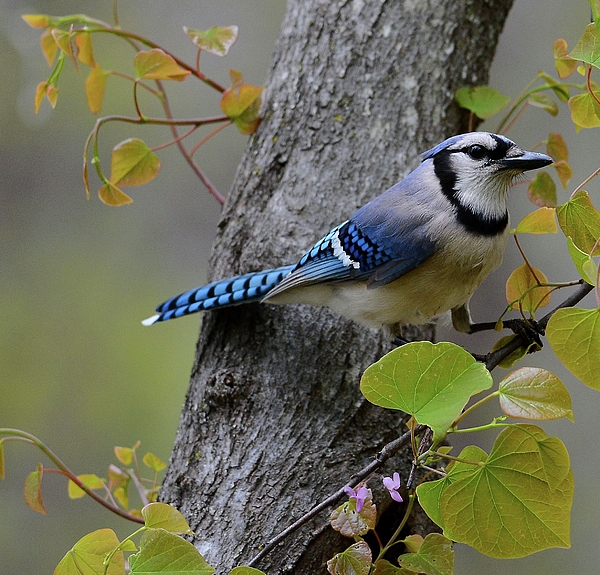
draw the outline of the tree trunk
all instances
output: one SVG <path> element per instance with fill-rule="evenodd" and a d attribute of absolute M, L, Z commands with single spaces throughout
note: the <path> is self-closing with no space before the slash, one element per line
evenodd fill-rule
<path fill-rule="evenodd" d="M 295 262 L 317 239 L 404 176 L 419 163 L 418 154 L 452 134 L 465 130 L 465 117 L 453 103 L 453 93 L 459 86 L 485 83 L 498 38 L 513 0 L 290 0 L 265 94 L 264 121 L 249 143 L 224 211 L 212 257 L 213 279 Z M 253 304 L 204 314 L 191 382 L 161 498 L 177 506 L 189 520 L 200 552 L 222 573 L 251 559 L 261 545 L 346 482 L 354 472 L 365 466 L 383 445 L 404 431 L 399 414 L 372 406 L 359 393 L 359 379 L 364 369 L 390 348 L 381 336 L 319 308 Z M 341 541 L 321 514 L 256 566 L 269 573 L 325 574 L 325 561 L 352 541 Z M 385 472 L 406 471 L 409 455 L 389 463 Z M 415 532 L 432 528 L 421 515 L 410 528 Z"/>

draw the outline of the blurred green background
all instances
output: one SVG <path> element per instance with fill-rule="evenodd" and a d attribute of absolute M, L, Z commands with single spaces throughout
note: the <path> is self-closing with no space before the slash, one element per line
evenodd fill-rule
<path fill-rule="evenodd" d="M 60 82 L 59 103 L 53 112 L 45 101 L 37 117 L 32 110 L 35 86 L 49 74 L 39 48 L 39 33 L 20 20 L 21 13 L 80 13 L 111 21 L 112 2 L 0 0 L 0 49 L 2 54 L 0 104 L 0 426 L 22 428 L 42 438 L 77 473 L 94 472 L 105 476 L 114 445 L 129 446 L 141 439 L 141 454 L 148 450 L 168 460 L 193 360 L 199 315 L 147 329 L 140 324 L 165 297 L 202 283 L 219 210 L 174 148 L 161 151 L 162 171 L 150 185 L 129 189 L 135 203 L 121 208 L 107 208 L 94 196 L 87 202 L 81 180 L 82 145 L 94 122 L 83 99 L 83 79 L 68 66 Z M 111 526 L 124 537 L 133 527 L 87 500 L 69 501 L 64 480 L 54 474 L 46 476 L 43 490 L 49 515 L 43 517 L 26 507 L 21 496 L 24 478 L 42 458 L 32 447 L 11 441 L 6 447 L 6 479 L 0 482 L 0 575 L 51 573 L 58 561 L 79 537 L 96 528 Z M 238 24 L 240 38 L 226 59 L 203 55 L 202 71 L 227 86 L 229 67 L 241 70 L 249 83 L 263 84 L 286 5 L 283 0 L 191 1 L 137 0 L 120 6 L 121 26 L 148 36 L 191 62 L 196 53 L 180 29 Z M 502 573 L 508 568 L 532 574 L 596 573 L 600 557 L 598 535 L 600 458 L 594 440 L 600 399 L 554 362 L 550 366 L 573 391 L 576 425 L 563 421 L 544 426 L 547 431 L 561 436 L 570 450 L 576 479 L 572 549 L 548 551 L 510 563 L 488 559 L 458 544 L 456 573 Z M 590 17 L 586 0 L 552 5 L 541 0 L 517 0 L 504 32 L 492 72 L 491 85 L 514 97 L 540 68 L 552 73 L 552 42 L 563 36 L 572 48 Z M 530 110 L 508 135 L 529 149 L 545 138 L 549 130 L 563 132 L 569 144 L 577 183 L 597 168 L 599 131 L 583 131 L 577 136 L 564 107 L 556 120 L 540 110 Z M 217 136 L 195 156 L 217 188 L 226 194 L 247 140 L 232 128 Z M 575 275 L 566 251 L 555 238 L 533 237 L 523 240 L 534 263 L 555 280 L 567 280 Z M 476 320 L 489 320 L 502 311 L 505 278 L 519 262 L 514 245 L 509 244 L 506 262 L 476 295 L 473 310 Z M 172 87 L 172 107 L 180 118 L 220 114 L 215 93 L 193 81 Z M 110 148 L 121 140 L 135 135 L 154 145 L 171 138 L 167 131 L 112 127 L 101 134 L 106 170 Z M 111 77 L 103 113 L 130 113 L 130 84 Z M 122 68 L 123 44 L 97 41 L 96 57 L 105 68 Z M 464 344 L 472 351 L 486 351 L 495 337 L 468 340 L 444 328 L 439 336 Z M 513 223 L 530 210 L 523 187 L 516 188 L 512 203 Z M 553 357 L 546 351 L 528 360 L 529 365 L 547 366 Z M 587 186 L 596 205 L 600 206 L 599 183 Z M 494 121 L 482 127 L 494 131 Z"/>

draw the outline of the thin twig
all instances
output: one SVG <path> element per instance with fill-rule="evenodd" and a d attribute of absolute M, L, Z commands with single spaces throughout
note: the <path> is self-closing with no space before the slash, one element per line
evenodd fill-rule
<path fill-rule="evenodd" d="M 251 567 L 257 563 L 282 541 L 307 522 L 322 511 L 347 496 L 344 490 L 345 485 L 316 506 L 283 531 L 266 543 L 262 549 L 247 565 Z M 391 442 L 385 445 L 370 464 L 352 476 L 351 479 L 347 485 L 353 488 L 377 469 L 382 466 L 385 462 L 411 441 L 411 429 Z M 414 431 L 416 435 L 426 430 L 425 426 L 418 426 Z"/>

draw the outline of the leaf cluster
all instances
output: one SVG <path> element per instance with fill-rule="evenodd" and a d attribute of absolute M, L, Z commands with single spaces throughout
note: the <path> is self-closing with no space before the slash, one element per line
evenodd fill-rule
<path fill-rule="evenodd" d="M 225 57 L 237 38 L 238 30 L 237 26 L 213 27 L 205 31 L 184 27 L 184 33 L 197 48 L 196 65 L 188 64 L 169 51 L 147 38 L 84 15 L 71 15 L 59 17 L 37 14 L 22 16 L 29 25 L 42 30 L 41 49 L 52 70 L 47 80 L 39 83 L 35 94 L 35 107 L 36 113 L 45 97 L 54 109 L 57 104 L 59 92 L 58 85 L 65 63 L 69 60 L 79 73 L 83 66 L 90 68 L 85 81 L 85 94 L 90 112 L 99 114 L 103 106 L 109 77 L 131 82 L 134 116 L 109 115 L 98 119 L 85 144 L 84 153 L 83 178 L 88 199 L 91 193 L 89 175 L 90 165 L 94 167 L 102 184 L 97 194 L 106 205 L 119 206 L 134 201 L 122 188 L 145 184 L 157 176 L 162 164 L 155 152 L 168 146 L 177 145 L 180 151 L 212 195 L 222 204 L 224 199 L 193 159 L 193 155 L 210 138 L 229 125 L 235 124 L 241 133 L 247 135 L 253 133 L 259 125 L 262 88 L 244 83 L 242 73 L 230 69 L 231 87 L 225 88 L 200 71 L 200 56 L 203 51 Z M 188 119 L 177 119 L 173 116 L 164 82 L 184 82 L 191 78 L 198 80 L 218 93 L 221 115 L 206 118 Z M 112 151 L 110 177 L 106 175 L 100 164 L 99 139 L 100 128 L 113 121 L 137 125 L 160 125 L 170 128 L 172 139 L 151 148 L 139 138 L 130 138 L 114 146 Z M 108 34 L 126 43 L 134 53 L 132 61 L 133 73 L 106 69 L 95 56 L 93 39 L 96 34 Z M 150 117 L 143 113 L 139 97 L 139 90 L 143 90 L 154 97 L 163 109 L 164 117 L 158 118 Z M 213 125 L 217 126 L 189 150 L 183 141 L 202 127 Z M 180 135 L 178 127 L 186 127 L 187 131 Z"/>

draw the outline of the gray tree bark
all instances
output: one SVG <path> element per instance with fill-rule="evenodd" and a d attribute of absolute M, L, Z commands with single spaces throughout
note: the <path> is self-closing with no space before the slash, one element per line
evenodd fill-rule
<path fill-rule="evenodd" d="M 223 214 L 211 261 L 213 279 L 295 262 L 325 232 L 404 176 L 418 164 L 418 154 L 450 135 L 465 130 L 465 117 L 453 103 L 453 93 L 459 86 L 485 83 L 494 51 L 512 0 L 289 0 L 265 95 L 264 120 L 248 145 Z M 343 484 L 386 443 L 404 431 L 399 415 L 370 405 L 359 393 L 359 380 L 364 369 L 390 349 L 381 336 L 318 308 L 253 304 L 204 314 L 192 377 L 161 498 L 177 506 L 189 520 L 200 552 L 222 573 L 249 560 L 265 542 Z M 256 566 L 268 573 L 326 573 L 325 561 L 348 544 L 327 526 L 327 516 L 320 515 Z M 409 454 L 387 466 L 386 472 L 402 471 L 405 478 Z M 420 514 L 409 528 L 415 533 L 432 528 Z"/>

